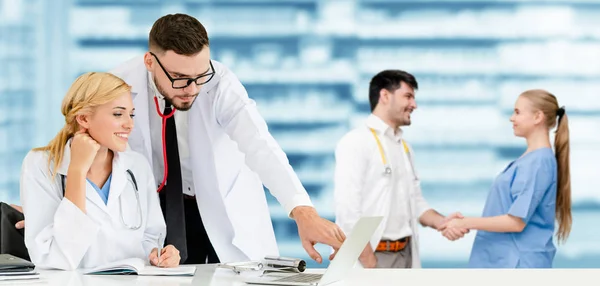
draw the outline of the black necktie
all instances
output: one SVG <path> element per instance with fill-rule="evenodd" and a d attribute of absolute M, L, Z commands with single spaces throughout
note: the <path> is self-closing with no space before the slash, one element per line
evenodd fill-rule
<path fill-rule="evenodd" d="M 182 264 L 187 258 L 187 248 L 185 222 L 184 206 L 182 188 L 182 180 L 179 151 L 178 150 L 176 127 L 174 116 L 172 116 L 166 120 L 165 133 L 166 152 L 168 168 L 168 173 L 165 187 L 161 192 L 161 197 L 167 229 L 167 233 L 165 245 L 172 244 L 179 250 Z M 167 115 L 172 112 L 170 104 L 165 102 L 165 108 L 163 114 Z"/>

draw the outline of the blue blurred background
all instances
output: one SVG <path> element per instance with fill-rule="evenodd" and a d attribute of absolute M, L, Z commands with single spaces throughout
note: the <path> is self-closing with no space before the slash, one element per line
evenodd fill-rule
<path fill-rule="evenodd" d="M 19 175 L 22 159 L 31 147 L 45 145 L 63 125 L 63 119 L 59 111 L 62 98 L 74 79 L 85 71 L 107 71 L 126 60 L 145 51 L 150 27 L 157 18 L 168 13 L 183 12 L 197 17 L 208 29 L 213 58 L 226 64 L 238 75 L 266 119 L 273 134 L 283 148 L 322 215 L 333 220 L 332 184 L 334 163 L 333 149 L 342 135 L 368 115 L 368 82 L 375 73 L 388 68 L 404 69 L 416 75 L 421 88 L 417 94 L 418 109 L 413 115 L 413 125 L 406 129 L 407 140 L 413 145 L 425 197 L 433 207 L 444 213 L 459 211 L 466 215 L 480 215 L 492 178 L 524 150 L 524 141 L 513 137 L 509 117 L 518 93 L 530 88 L 544 88 L 556 94 L 570 117 L 574 225 L 570 240 L 564 245 L 559 245 L 555 267 L 600 267 L 600 205 L 599 201 L 600 121 L 600 64 L 600 1 L 476 0 L 448 1 L 315 0 L 0 0 L 0 153 L 0 201 L 19 203 Z M 456 242 L 448 242 L 433 230 L 423 229 L 421 247 L 423 267 L 465 267 L 475 232 Z M 282 255 L 305 258 L 311 267 L 326 267 L 329 261 L 318 266 L 309 259 L 298 241 L 296 227 L 273 198 L 269 196 L 274 227 Z M 324 255 L 329 253 L 328 247 L 318 246 Z"/>

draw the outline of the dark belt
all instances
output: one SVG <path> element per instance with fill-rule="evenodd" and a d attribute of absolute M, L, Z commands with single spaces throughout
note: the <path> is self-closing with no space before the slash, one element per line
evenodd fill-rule
<path fill-rule="evenodd" d="M 384 240 L 380 241 L 376 249 L 377 252 L 398 252 L 404 249 L 405 249 L 409 242 L 409 237 L 404 237 L 404 238 L 394 241 Z"/>

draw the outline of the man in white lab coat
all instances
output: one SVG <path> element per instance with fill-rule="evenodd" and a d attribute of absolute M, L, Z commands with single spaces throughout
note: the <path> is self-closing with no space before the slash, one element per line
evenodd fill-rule
<path fill-rule="evenodd" d="M 338 226 L 318 215 L 306 191 L 291 167 L 285 154 L 271 135 L 253 100 L 249 98 L 245 89 L 232 71 L 222 64 L 212 59 L 206 30 L 198 20 L 185 14 L 174 14 L 161 17 L 154 23 L 149 36 L 149 51 L 142 56 L 131 59 L 111 71 L 131 85 L 136 110 L 135 127 L 129 139 L 130 147 L 146 156 L 152 164 L 157 186 L 160 191 L 161 204 L 167 225 L 166 243 L 175 245 L 181 252 L 182 263 L 209 263 L 242 261 L 262 259 L 267 255 L 279 255 L 263 185 L 273 194 L 289 216 L 295 220 L 303 247 L 319 264 L 323 260 L 313 246 L 317 243 L 323 243 L 338 249 L 345 238 L 344 234 Z"/>
<path fill-rule="evenodd" d="M 417 106 L 415 100 L 415 90 L 419 87 L 415 77 L 406 72 L 398 70 L 386 70 L 379 73 L 372 78 L 369 89 L 369 99 L 372 112 L 365 122 L 345 135 L 338 143 L 335 153 L 336 162 L 334 187 L 336 222 L 345 232 L 350 231 L 361 216 L 384 216 L 383 221 L 359 258 L 361 265 L 367 268 L 420 268 L 418 229 L 419 224 L 439 230 L 447 219 L 462 216 L 458 213 L 445 217 L 429 207 L 421 192 L 419 179 L 413 168 L 413 151 L 403 138 L 401 126 L 411 125 L 411 113 Z M 468 231 L 464 229 L 457 229 L 447 235 L 451 241 L 460 238 Z"/>

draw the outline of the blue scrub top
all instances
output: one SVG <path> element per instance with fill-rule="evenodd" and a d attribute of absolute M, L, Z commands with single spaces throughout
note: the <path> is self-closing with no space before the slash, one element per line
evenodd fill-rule
<path fill-rule="evenodd" d="M 90 183 L 100 196 L 106 205 L 107 203 L 110 186 L 112 175 L 112 173 L 111 173 L 108 178 L 104 185 L 101 188 L 96 185 L 91 181 L 88 179 L 86 180 Z"/>
<path fill-rule="evenodd" d="M 483 212 L 483 218 L 508 214 L 524 219 L 526 226 L 522 232 L 505 233 L 478 231 L 472 249 L 469 262 L 469 267 L 476 268 L 551 268 L 556 251 L 553 241 L 553 237 L 555 226 L 555 209 L 557 190 L 557 163 L 552 149 L 547 147 L 534 150 L 510 163 L 496 179 L 488 196 Z"/>

